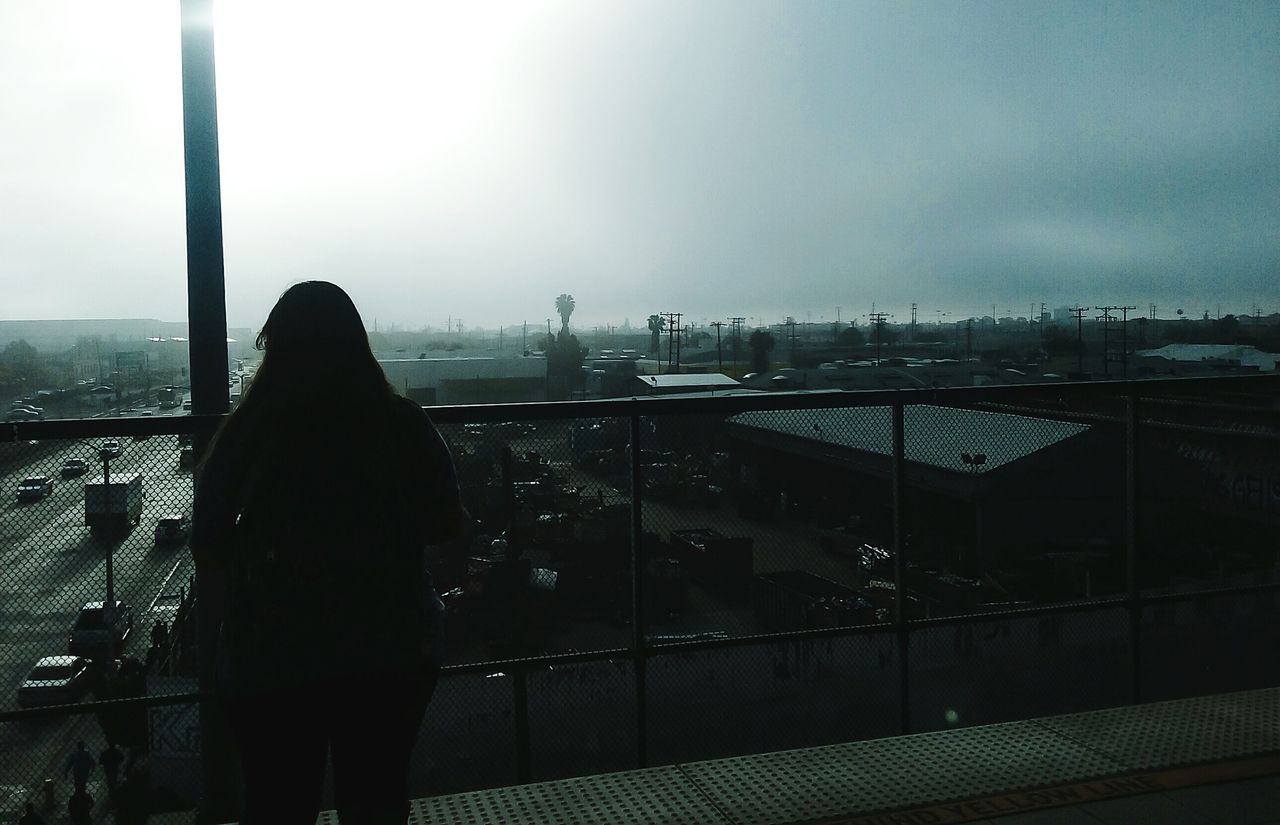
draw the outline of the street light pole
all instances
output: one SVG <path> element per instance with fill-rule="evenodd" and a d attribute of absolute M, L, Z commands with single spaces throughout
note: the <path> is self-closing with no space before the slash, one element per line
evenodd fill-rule
<path fill-rule="evenodd" d="M 103 463 L 103 473 L 105 505 L 108 529 L 106 533 L 106 600 L 104 606 L 104 619 L 109 627 L 114 618 L 114 611 L 115 605 L 113 560 L 114 552 L 114 537 L 110 531 L 111 517 L 113 509 L 110 482 L 110 453 L 105 449 L 100 449 L 100 457 Z"/>

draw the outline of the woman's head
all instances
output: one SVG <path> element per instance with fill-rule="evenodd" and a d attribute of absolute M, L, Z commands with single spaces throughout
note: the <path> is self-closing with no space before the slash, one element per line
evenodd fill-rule
<path fill-rule="evenodd" d="M 307 281 L 293 285 L 283 293 L 269 314 L 257 338 L 257 347 L 264 351 L 262 362 L 240 406 L 256 406 L 271 398 L 333 395 L 333 387 L 340 386 L 344 397 L 369 400 L 374 396 L 384 397 L 393 393 L 369 346 L 367 333 L 355 304 L 345 291 L 333 283 L 322 281 Z"/>
<path fill-rule="evenodd" d="M 266 351 L 268 357 L 278 354 L 289 360 L 295 357 L 309 359 L 320 352 L 329 357 L 369 353 L 367 334 L 357 309 L 348 294 L 335 284 L 324 281 L 305 281 L 292 286 L 283 293 L 271 311 L 256 340 L 257 348 Z"/>

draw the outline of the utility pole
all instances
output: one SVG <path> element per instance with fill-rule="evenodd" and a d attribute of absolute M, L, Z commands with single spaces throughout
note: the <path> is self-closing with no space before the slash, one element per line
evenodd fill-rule
<path fill-rule="evenodd" d="M 917 308 L 917 303 L 912 301 L 911 308 L 911 317 L 910 340 L 913 344 L 916 340 Z"/>
<path fill-rule="evenodd" d="M 681 361 L 681 345 L 690 328 L 687 324 L 678 328 L 676 334 L 676 372 L 679 373 Z"/>
<path fill-rule="evenodd" d="M 1127 378 L 1127 312 L 1137 308 L 1133 306 L 1127 306 L 1112 305 L 1094 307 L 1103 313 L 1097 320 L 1103 323 L 1104 343 L 1103 355 L 1104 359 L 1104 375 L 1109 375 L 1108 362 L 1119 361 L 1122 365 L 1122 372 Z M 1112 334 L 1115 330 L 1111 326 L 1117 320 L 1112 313 L 1117 310 L 1122 312 L 1121 330 L 1121 351 L 1118 356 L 1111 352 Z"/>
<path fill-rule="evenodd" d="M 522 336 L 522 354 L 528 353 L 527 342 L 527 326 L 528 328 L 527 320 L 523 321 Z"/>
<path fill-rule="evenodd" d="M 876 332 L 876 363 L 878 367 L 880 363 L 881 342 L 883 335 L 883 327 L 888 317 L 888 313 L 878 312 L 873 312 L 868 316 L 871 323 L 875 326 Z"/>
<path fill-rule="evenodd" d="M 716 329 L 717 351 L 718 372 L 723 373 L 723 366 L 721 346 L 721 329 L 724 325 L 724 322 L 718 320 L 709 324 Z"/>
<path fill-rule="evenodd" d="M 667 320 L 668 341 L 668 354 L 667 371 L 670 372 L 672 368 L 675 342 L 675 337 L 681 314 L 673 312 L 658 313 Z"/>
<path fill-rule="evenodd" d="M 733 329 L 733 350 L 734 372 L 740 374 L 739 363 L 739 357 L 741 330 L 742 324 L 746 319 L 741 316 L 735 316 L 728 319 Z"/>
<path fill-rule="evenodd" d="M 972 361 L 973 343 L 973 317 L 966 320 L 966 361 Z"/>
<path fill-rule="evenodd" d="M 1122 313 L 1122 325 L 1121 329 L 1122 337 L 1122 350 L 1121 354 L 1122 376 L 1127 378 L 1127 362 L 1128 358 L 1127 339 L 1127 317 L 1128 311 L 1137 309 L 1137 306 L 1123 306 L 1119 307 Z"/>
<path fill-rule="evenodd" d="M 1077 321 L 1077 339 L 1078 361 L 1078 372 L 1083 373 L 1083 359 L 1084 347 L 1082 337 L 1082 318 L 1087 309 L 1086 307 L 1076 306 L 1068 309 L 1075 317 Z"/>

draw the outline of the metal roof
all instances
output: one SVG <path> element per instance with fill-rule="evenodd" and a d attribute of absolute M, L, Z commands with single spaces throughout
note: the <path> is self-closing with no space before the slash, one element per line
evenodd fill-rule
<path fill-rule="evenodd" d="M 736 387 L 740 386 L 738 381 L 722 374 L 716 373 L 695 374 L 642 375 L 636 377 L 648 386 L 659 389 L 668 388 L 717 387 Z"/>
<path fill-rule="evenodd" d="M 927 405 L 911 405 L 904 408 L 905 456 L 907 460 L 961 473 L 986 473 L 1089 430 L 1089 425 L 1010 414 Z M 739 426 L 808 440 L 821 444 L 889 456 L 892 449 L 892 415 L 889 406 L 851 409 L 824 409 L 745 412 L 729 418 L 730 422 Z M 962 459 L 964 454 L 985 456 L 984 464 L 969 464 Z"/>
<path fill-rule="evenodd" d="M 1280 360 L 1276 354 L 1263 352 L 1253 346 L 1212 344 L 1171 344 L 1157 349 L 1139 350 L 1136 354 L 1143 357 L 1159 357 L 1174 361 L 1191 362 L 1216 360 L 1239 361 L 1242 365 L 1253 366 L 1266 371 L 1276 370 Z"/>

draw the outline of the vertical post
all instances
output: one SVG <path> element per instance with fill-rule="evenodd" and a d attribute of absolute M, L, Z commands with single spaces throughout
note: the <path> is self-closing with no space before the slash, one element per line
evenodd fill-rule
<path fill-rule="evenodd" d="M 181 0 L 180 8 L 186 214 L 190 381 L 193 414 L 215 415 L 227 412 L 230 392 L 226 380 L 228 361 L 217 123 L 212 0 Z M 213 703 L 200 704 L 203 792 L 199 814 L 200 822 L 220 822 L 235 818 L 238 792 L 232 751 L 220 709 Z M 197 564 L 199 598 L 196 615 L 198 637 L 206 642 L 200 645 L 199 688 L 205 695 L 214 692 L 216 672 L 216 640 L 222 613 L 221 583 L 216 574 Z M 194 445 L 197 456 L 203 454 L 212 433 L 206 428 L 197 431 Z"/>
<path fill-rule="evenodd" d="M 112 521 L 113 502 L 110 484 L 110 454 L 105 450 L 100 450 L 100 456 L 103 462 L 103 484 L 104 502 L 106 514 L 106 528 L 102 533 L 107 543 L 106 552 L 106 571 L 104 614 L 107 622 L 112 622 L 115 611 L 115 597 L 113 560 L 115 545 L 115 535 L 116 527 Z M 126 500 L 125 515 L 126 520 L 128 511 Z"/>
<path fill-rule="evenodd" d="M 632 640 L 636 697 L 636 724 L 637 768 L 647 768 L 647 709 L 646 674 L 647 656 L 645 635 L 644 588 L 645 557 L 643 543 L 643 527 L 640 492 L 642 480 L 641 469 L 640 417 L 634 413 L 630 418 L 630 454 L 632 567 L 631 572 L 632 587 L 631 600 L 633 629 Z"/>
<path fill-rule="evenodd" d="M 193 412 L 199 414 L 225 414 L 230 403 L 226 377 L 228 362 L 223 249 L 212 15 L 212 0 L 181 0 L 182 52 L 182 78 L 185 161 L 189 339 Z"/>
<path fill-rule="evenodd" d="M 526 670 L 521 666 L 517 665 L 511 674 L 513 682 L 513 698 L 515 737 L 517 782 L 526 783 L 531 780 L 529 724 Z"/>
<path fill-rule="evenodd" d="M 1133 704 L 1141 703 L 1141 624 L 1142 608 L 1138 575 L 1139 534 L 1138 469 L 1138 414 L 1139 400 L 1135 393 L 1126 396 L 1125 461 L 1125 533 L 1127 594 L 1130 617 L 1131 677 L 1131 695 Z"/>
<path fill-rule="evenodd" d="M 904 507 L 905 439 L 904 407 L 903 403 L 895 403 L 892 408 L 892 527 L 894 578 L 894 612 L 898 649 L 900 718 L 901 734 L 910 733 L 909 646 L 910 640 L 906 614 L 905 587 L 905 542 L 903 511 Z"/>

